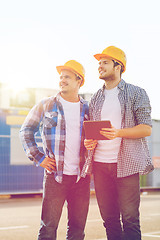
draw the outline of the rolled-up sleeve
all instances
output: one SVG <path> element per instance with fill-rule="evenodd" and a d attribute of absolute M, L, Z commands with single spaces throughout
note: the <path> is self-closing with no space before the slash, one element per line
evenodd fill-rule
<path fill-rule="evenodd" d="M 139 88 L 135 97 L 134 108 L 135 118 L 137 126 L 139 124 L 144 124 L 148 125 L 152 127 L 151 111 L 151 107 L 149 98 L 145 90 L 140 88 Z"/>
<path fill-rule="evenodd" d="M 44 154 L 39 149 L 36 143 L 35 136 L 35 135 L 39 130 L 40 123 L 43 117 L 43 102 L 40 102 L 40 103 L 33 107 L 27 116 L 20 130 L 20 131 L 19 135 L 22 143 L 22 145 L 25 151 L 27 156 L 30 160 L 35 162 L 38 163 L 42 162 L 45 157 Z"/>

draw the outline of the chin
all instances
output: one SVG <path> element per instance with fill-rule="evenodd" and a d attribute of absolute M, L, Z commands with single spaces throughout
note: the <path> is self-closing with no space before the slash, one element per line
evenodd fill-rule
<path fill-rule="evenodd" d="M 63 89 L 61 89 L 61 93 L 66 93 L 67 91 Z"/>
<path fill-rule="evenodd" d="M 104 80 L 106 78 L 102 76 L 99 76 L 99 80 L 100 79 Z"/>

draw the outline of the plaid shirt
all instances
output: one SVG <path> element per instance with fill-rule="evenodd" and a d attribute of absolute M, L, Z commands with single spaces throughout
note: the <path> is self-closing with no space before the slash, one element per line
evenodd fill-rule
<path fill-rule="evenodd" d="M 56 181 L 61 183 L 62 181 L 63 170 L 64 162 L 65 140 L 66 134 L 65 120 L 63 108 L 59 100 L 60 94 L 58 93 L 56 97 L 51 97 L 43 100 L 38 104 L 33 107 L 26 118 L 21 128 L 20 132 L 20 136 L 25 152 L 29 159 L 35 162 L 37 166 L 43 161 L 46 156 L 56 160 L 57 171 L 54 173 Z M 84 99 L 80 97 L 80 145 L 81 143 L 80 150 L 80 170 L 82 170 L 85 160 L 85 155 L 84 157 L 86 151 L 84 145 L 83 121 L 88 119 L 89 112 L 87 103 Z M 36 145 L 35 134 L 40 130 L 43 144 L 43 148 L 44 152 L 40 151 L 40 148 Z M 78 175 L 80 176 L 80 172 Z"/>
<path fill-rule="evenodd" d="M 144 124 L 152 126 L 151 115 L 151 108 L 149 99 L 144 89 L 127 83 L 122 79 L 118 86 L 119 92 L 118 97 L 120 102 L 121 108 L 121 114 L 122 124 L 121 128 L 131 128 L 135 126 L 140 124 Z M 147 140 L 146 138 L 142 138 L 132 139 L 122 138 L 122 139 L 118 156 L 117 167 L 117 177 L 125 177 L 137 173 L 146 174 L 153 170 L 153 165 L 152 165 L 148 147 Z M 105 84 L 103 88 L 98 90 L 94 95 L 91 100 L 89 108 L 89 112 L 90 120 L 101 120 L 101 112 L 102 108 L 105 98 L 104 94 Z M 94 156 L 94 151 L 89 151 L 89 155 L 87 160 L 85 164 L 89 166 L 91 165 L 93 156 Z M 82 174 L 84 177 L 87 172 L 84 171 Z"/>

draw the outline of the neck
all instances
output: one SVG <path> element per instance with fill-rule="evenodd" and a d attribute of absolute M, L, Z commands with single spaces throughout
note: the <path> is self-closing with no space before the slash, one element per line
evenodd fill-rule
<path fill-rule="evenodd" d="M 114 88 L 118 85 L 121 80 L 121 78 L 116 78 L 118 79 L 114 79 L 110 80 L 110 79 L 105 80 L 105 88 L 109 90 Z"/>
<path fill-rule="evenodd" d="M 79 96 L 80 95 L 76 94 L 71 95 L 66 93 L 60 92 L 61 97 L 65 100 L 69 102 L 79 102 Z"/>

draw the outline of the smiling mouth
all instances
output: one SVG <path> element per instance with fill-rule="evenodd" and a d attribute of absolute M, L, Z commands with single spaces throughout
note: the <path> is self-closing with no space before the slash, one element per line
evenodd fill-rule
<path fill-rule="evenodd" d="M 66 84 L 60 84 L 60 87 L 64 87 L 68 85 Z"/>

